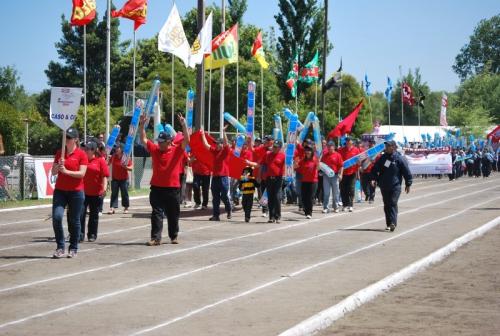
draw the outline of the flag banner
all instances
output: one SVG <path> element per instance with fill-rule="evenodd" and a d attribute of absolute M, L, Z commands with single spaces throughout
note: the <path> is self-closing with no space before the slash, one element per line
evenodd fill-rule
<path fill-rule="evenodd" d="M 134 21 L 134 30 L 137 30 L 141 25 L 146 23 L 147 7 L 147 0 L 128 0 L 124 5 L 119 11 L 112 11 L 111 14 L 112 17 L 122 17 L 127 18 Z"/>
<path fill-rule="evenodd" d="M 242 149 L 245 142 L 245 136 L 239 134 L 236 139 L 236 141 L 235 148 L 233 152 L 234 156 L 238 157 L 239 158 L 241 154 Z"/>
<path fill-rule="evenodd" d="M 109 135 L 105 146 L 105 150 L 107 154 L 108 156 L 116 143 L 119 135 L 120 130 L 120 126 L 119 125 L 115 125 Z"/>
<path fill-rule="evenodd" d="M 316 117 L 315 115 L 313 123 L 312 121 L 313 131 L 313 137 L 316 149 L 316 153 L 319 159 L 321 157 L 322 153 L 322 143 L 321 130 L 319 120 L 317 116 Z"/>
<path fill-rule="evenodd" d="M 204 59 L 205 65 L 205 70 L 221 68 L 221 67 L 232 63 L 236 63 L 238 59 L 238 25 L 236 24 L 228 30 L 224 31 L 212 40 L 211 45 L 211 49 L 212 53 Z"/>
<path fill-rule="evenodd" d="M 213 17 L 212 12 L 211 12 L 205 22 L 197 37 L 193 43 L 190 50 L 189 59 L 189 66 L 194 69 L 196 65 L 202 63 L 205 55 L 210 55 L 212 52 L 212 39 Z"/>
<path fill-rule="evenodd" d="M 285 150 L 285 177 L 286 181 L 290 182 L 294 179 L 294 175 L 293 161 L 295 150 L 297 138 L 298 124 L 298 116 L 295 114 L 291 114 L 289 118 L 289 122 L 287 136 L 287 142 Z"/>
<path fill-rule="evenodd" d="M 304 141 L 306 137 L 309 130 L 310 125 L 314 122 L 315 115 L 312 111 L 308 113 L 304 122 L 304 126 L 299 135 L 299 142 L 301 145 Z"/>
<path fill-rule="evenodd" d="M 128 135 L 127 135 L 123 151 L 122 160 L 121 159 L 122 164 L 127 165 L 133 149 L 133 144 L 138 127 L 139 122 L 139 118 L 142 112 L 143 104 L 142 100 L 138 99 L 136 102 L 136 106 L 130 123 Z M 145 126 L 146 128 L 146 123 Z"/>
<path fill-rule="evenodd" d="M 164 52 L 170 53 L 180 58 L 187 67 L 189 63 L 190 51 L 190 47 L 184 31 L 181 19 L 177 8 L 175 2 L 165 23 L 158 34 L 158 50 Z"/>
<path fill-rule="evenodd" d="M 414 98 L 413 96 L 411 87 L 406 83 L 403 83 L 402 85 L 403 97 L 403 102 L 408 105 L 411 106 L 413 106 L 414 102 Z"/>
<path fill-rule="evenodd" d="M 61 129 L 65 131 L 73 124 L 76 119 L 82 96 L 82 88 L 51 87 L 49 115 L 52 122 Z"/>
<path fill-rule="evenodd" d="M 341 57 L 340 65 L 338 69 L 330 78 L 325 84 L 325 86 L 323 88 L 323 92 L 325 92 L 333 87 L 340 87 L 342 84 L 342 59 Z"/>
<path fill-rule="evenodd" d="M 366 73 L 364 78 L 365 80 L 365 92 L 367 96 L 371 96 L 371 92 L 370 85 L 371 87 L 371 82 L 368 81 L 368 78 Z"/>
<path fill-rule="evenodd" d="M 419 89 L 418 104 L 420 107 L 425 108 L 424 102 L 426 97 L 425 96 L 423 92 Z"/>
<path fill-rule="evenodd" d="M 282 122 L 281 118 L 278 114 L 274 114 L 273 118 L 275 126 L 275 130 L 277 130 L 277 136 L 274 136 L 274 139 L 277 140 L 281 141 L 282 143 L 284 142 L 283 135 Z"/>
<path fill-rule="evenodd" d="M 256 83 L 252 81 L 248 82 L 247 106 L 247 119 L 246 132 L 246 136 L 251 138 L 252 140 L 254 136 L 255 112 L 255 99 Z"/>
<path fill-rule="evenodd" d="M 390 103 L 392 94 L 393 87 L 391 79 L 388 76 L 387 78 L 387 87 L 385 91 L 385 96 L 387 101 Z"/>
<path fill-rule="evenodd" d="M 418 149 L 404 148 L 405 156 L 412 174 L 450 174 L 452 171 L 452 165 L 451 150 L 449 146 L 444 148 L 426 149 Z"/>
<path fill-rule="evenodd" d="M 54 193 L 55 185 L 57 179 L 57 175 L 55 176 L 52 175 L 51 171 L 54 159 L 52 158 L 34 158 L 35 174 L 36 178 L 37 192 L 37 197 L 41 199 L 52 198 Z"/>
<path fill-rule="evenodd" d="M 224 119 L 234 127 L 237 131 L 245 134 L 246 132 L 246 128 L 235 118 L 230 114 L 227 112 L 225 112 L 224 115 Z"/>
<path fill-rule="evenodd" d="M 339 137 L 350 133 L 359 113 L 363 105 L 363 100 L 361 100 L 356 106 L 353 110 L 348 116 L 338 123 L 336 127 L 328 134 L 328 138 L 330 138 Z"/>
<path fill-rule="evenodd" d="M 291 117 L 297 114 L 295 114 L 288 108 L 283 108 L 283 112 L 286 119 L 291 120 Z M 300 132 L 304 127 L 304 126 L 297 117 L 297 131 Z"/>
<path fill-rule="evenodd" d="M 291 96 L 295 98 L 297 94 L 297 90 L 298 70 L 298 55 L 296 52 L 293 62 L 292 68 L 289 72 L 287 76 L 286 84 L 287 86 L 291 91 Z"/>
<path fill-rule="evenodd" d="M 265 59 L 265 54 L 263 48 L 262 37 L 262 33 L 259 31 L 255 40 L 253 44 L 251 54 L 258 62 L 263 69 L 268 69 L 269 65 L 267 61 Z"/>
<path fill-rule="evenodd" d="M 91 22 L 95 18 L 96 12 L 96 4 L 95 0 L 73 0 L 73 6 L 71 18 L 69 23 L 74 26 L 81 26 L 86 25 Z"/>
<path fill-rule="evenodd" d="M 446 126 L 448 126 L 446 113 L 447 113 L 448 100 L 447 95 L 443 93 L 441 101 L 440 120 L 440 126 L 448 127 Z"/>
<path fill-rule="evenodd" d="M 302 68 L 300 70 L 300 74 L 299 81 L 304 82 L 308 84 L 311 84 L 317 81 L 319 77 L 319 54 L 317 50 L 312 60 L 308 63 Z"/>

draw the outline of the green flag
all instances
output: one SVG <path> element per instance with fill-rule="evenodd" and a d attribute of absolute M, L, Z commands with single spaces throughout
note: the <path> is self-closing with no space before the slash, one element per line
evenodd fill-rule
<path fill-rule="evenodd" d="M 291 95 L 292 97 L 296 97 L 297 91 L 298 69 L 298 55 L 296 52 L 294 59 L 292 69 L 288 74 L 286 82 L 286 84 L 291 91 Z"/>
<path fill-rule="evenodd" d="M 301 69 L 300 70 L 300 75 L 299 80 L 308 84 L 312 84 L 314 82 L 318 80 L 319 76 L 319 54 L 317 50 L 314 57 L 314 58 Z"/>

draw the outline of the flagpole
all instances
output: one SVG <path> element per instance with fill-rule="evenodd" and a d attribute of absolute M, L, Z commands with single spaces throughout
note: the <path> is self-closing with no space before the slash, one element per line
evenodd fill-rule
<path fill-rule="evenodd" d="M 111 55 L 110 49 L 111 37 L 110 39 L 111 29 L 111 0 L 107 0 L 107 21 L 106 30 L 107 34 L 106 57 L 106 113 L 105 118 L 106 124 L 105 139 L 107 140 L 109 134 L 110 128 L 110 53 Z"/>
<path fill-rule="evenodd" d="M 372 97 L 368 96 L 368 99 L 370 111 L 371 124 L 373 128 L 373 118 L 372 109 L 371 102 L 371 98 Z"/>
<path fill-rule="evenodd" d="M 203 61 L 197 66 L 196 87 L 196 106 L 194 118 L 194 128 L 200 130 L 202 126 L 202 117 L 204 113 L 204 107 L 205 101 L 204 97 L 205 93 L 204 82 L 204 63 Z M 205 19 L 205 13 L 204 0 L 198 0 L 197 7 L 197 30 L 200 31 L 204 25 Z"/>
<path fill-rule="evenodd" d="M 418 120 L 418 124 L 419 136 L 421 133 L 421 127 L 420 114 L 420 110 L 419 108 L 420 102 L 417 102 L 417 108 Z"/>
<path fill-rule="evenodd" d="M 260 69 L 261 79 L 261 119 L 261 138 L 263 138 L 264 134 L 264 100 L 263 96 L 264 92 L 263 85 L 263 69 L 261 65 Z"/>
<path fill-rule="evenodd" d="M 318 114 L 317 107 L 318 90 L 318 82 L 316 79 L 315 94 L 315 112 L 316 116 Z"/>
<path fill-rule="evenodd" d="M 172 104 L 171 105 L 171 122 L 173 128 L 174 126 L 174 118 L 175 104 L 174 89 L 175 85 L 174 70 L 174 64 L 175 58 L 174 54 L 172 54 L 172 58 L 171 75 L 172 80 L 171 95 Z"/>
<path fill-rule="evenodd" d="M 388 115 L 389 129 L 389 133 L 391 130 L 391 117 L 390 106 L 390 102 L 391 101 L 387 100 L 388 106 Z"/>
<path fill-rule="evenodd" d="M 211 109 L 212 83 L 212 70 L 210 67 L 209 72 L 209 88 L 208 107 L 208 125 L 207 130 L 208 128 L 208 132 L 210 135 L 211 117 Z"/>
<path fill-rule="evenodd" d="M 325 94 L 324 90 L 326 77 L 326 59 L 327 55 L 328 37 L 328 0 L 324 0 L 324 20 L 323 53 L 322 57 L 323 59 L 322 63 L 323 68 L 322 75 L 321 106 L 322 116 L 322 125 L 323 134 L 326 134 L 325 126 Z"/>
<path fill-rule="evenodd" d="M 404 129 L 404 110 L 403 93 L 403 80 L 401 68 L 401 64 L 399 67 L 400 76 L 401 80 L 401 88 L 400 86 L 401 94 L 401 118 L 402 128 L 402 132 L 403 138 L 405 134 Z"/>
<path fill-rule="evenodd" d="M 340 82 L 339 91 L 339 96 L 338 113 L 338 119 L 340 123 L 341 120 L 341 108 L 342 92 L 342 85 Z"/>
<path fill-rule="evenodd" d="M 86 73 L 87 69 L 86 60 L 86 25 L 84 25 L 83 28 L 84 53 L 84 59 L 83 63 L 84 71 L 83 76 L 84 86 L 83 90 L 84 106 L 84 141 L 86 141 L 87 137 L 87 86 Z"/>
<path fill-rule="evenodd" d="M 236 76 L 237 74 L 236 83 L 236 119 L 239 120 L 239 56 L 238 54 L 236 65 Z M 239 133 L 237 129 L 237 134 Z"/>
<path fill-rule="evenodd" d="M 221 138 L 223 134 L 224 120 L 224 92 L 225 70 L 225 66 L 222 66 L 221 71 L 220 93 L 220 120 L 219 131 L 219 135 Z M 222 15 L 221 24 L 221 31 L 224 32 L 225 30 L 225 1 L 221 0 Z"/>
<path fill-rule="evenodd" d="M 136 94 L 136 89 L 135 85 L 136 81 L 136 32 L 134 28 L 133 33 L 133 84 L 133 99 L 134 105 L 132 106 L 135 106 Z"/>
<path fill-rule="evenodd" d="M 296 92 L 295 99 L 295 111 L 298 116 L 299 111 L 298 113 L 298 92 Z"/>

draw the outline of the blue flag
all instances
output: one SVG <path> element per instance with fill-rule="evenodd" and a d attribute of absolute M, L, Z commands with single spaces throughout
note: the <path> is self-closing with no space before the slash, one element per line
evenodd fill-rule
<path fill-rule="evenodd" d="M 371 92 L 370 85 L 371 87 L 371 82 L 368 81 L 368 78 L 366 72 L 365 75 L 365 91 L 367 96 L 371 96 Z"/>
<path fill-rule="evenodd" d="M 390 103 L 391 99 L 392 91 L 393 88 L 391 80 L 388 76 L 387 79 L 387 87 L 385 91 L 385 96 L 388 102 Z"/>

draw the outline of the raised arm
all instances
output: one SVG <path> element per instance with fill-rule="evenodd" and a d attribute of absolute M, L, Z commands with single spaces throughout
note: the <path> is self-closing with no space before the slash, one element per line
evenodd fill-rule
<path fill-rule="evenodd" d="M 210 146 L 206 138 L 205 133 L 202 129 L 201 136 L 203 144 L 208 151 L 210 148 Z"/>
<path fill-rule="evenodd" d="M 139 125 L 139 134 L 141 142 L 145 147 L 147 144 L 147 137 L 144 124 L 147 118 L 147 116 L 143 114 L 143 115 L 140 116 Z"/>
<path fill-rule="evenodd" d="M 181 124 L 184 138 L 183 140 L 182 147 L 184 149 L 189 145 L 190 137 L 187 127 L 187 124 L 185 119 L 180 113 L 176 116 L 178 116 L 178 119 Z"/>

